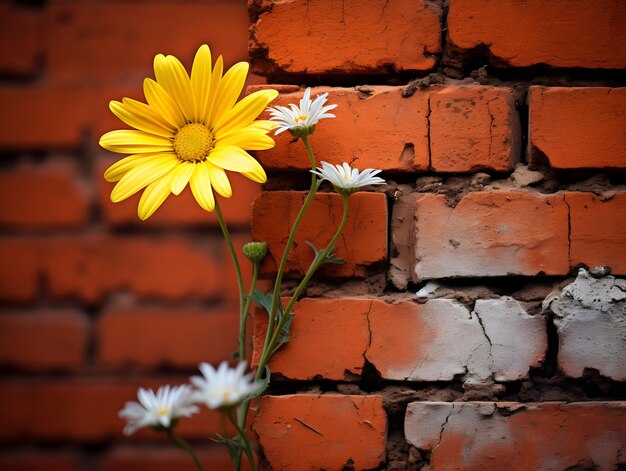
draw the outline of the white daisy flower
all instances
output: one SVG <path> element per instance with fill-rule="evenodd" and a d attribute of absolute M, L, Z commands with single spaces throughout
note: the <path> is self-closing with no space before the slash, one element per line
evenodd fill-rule
<path fill-rule="evenodd" d="M 138 392 L 139 403 L 130 401 L 126 403 L 124 408 L 119 413 L 120 417 L 126 419 L 128 423 L 124 430 L 125 435 L 129 435 L 141 428 L 150 426 L 168 428 L 180 417 L 188 417 L 199 411 L 193 400 L 193 389 L 188 385 L 183 385 L 172 387 L 167 385 L 159 388 L 156 395 L 153 390 L 140 388 Z"/>
<path fill-rule="evenodd" d="M 230 368 L 225 360 L 219 365 L 218 370 L 214 369 L 212 365 L 205 363 L 200 364 L 199 368 L 203 376 L 195 376 L 191 378 L 191 381 L 197 389 L 194 396 L 197 402 L 205 403 L 210 409 L 234 406 L 238 404 L 247 396 L 252 393 L 258 392 L 262 384 L 262 381 L 253 381 L 254 374 L 243 375 L 247 367 L 247 362 L 242 362 L 235 368 Z"/>
<path fill-rule="evenodd" d="M 385 180 L 376 176 L 382 170 L 368 169 L 361 172 L 357 168 L 352 168 L 345 162 L 341 165 L 332 165 L 326 162 L 321 161 L 322 168 L 317 168 L 318 171 L 311 170 L 311 172 L 330 182 L 339 193 L 350 194 L 355 192 L 358 188 L 369 185 L 386 184 Z"/>
<path fill-rule="evenodd" d="M 278 127 L 275 133 L 277 135 L 288 129 L 295 137 L 301 137 L 313 133 L 315 126 L 320 119 L 329 118 L 334 118 L 335 115 L 327 112 L 337 107 L 337 104 L 328 105 L 324 106 L 328 92 L 318 96 L 311 102 L 310 95 L 311 89 L 309 86 L 305 91 L 299 105 L 289 104 L 289 107 L 282 106 L 270 107 L 267 109 L 271 115 L 270 121 L 276 122 Z"/>

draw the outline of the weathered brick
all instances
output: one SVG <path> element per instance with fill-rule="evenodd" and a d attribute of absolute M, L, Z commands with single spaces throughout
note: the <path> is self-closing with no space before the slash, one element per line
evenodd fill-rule
<path fill-rule="evenodd" d="M 317 87 L 312 90 L 312 97 L 328 92 L 327 102 L 339 105 L 334 111 L 336 118 L 319 122 L 311 140 L 318 162 L 322 160 L 337 164 L 346 161 L 359 168 L 375 168 L 392 171 L 411 171 L 468 172 L 484 169 L 507 172 L 520 157 L 520 129 L 519 118 L 515 110 L 515 94 L 511 89 L 486 86 L 437 86 L 415 91 L 411 96 L 403 97 L 401 87 L 368 86 L 352 88 Z M 258 153 L 259 160 L 270 169 L 310 169 L 310 161 L 302 142 L 294 142 L 289 134 L 276 136 L 276 146 L 272 149 Z M 280 87 L 281 95 L 271 104 L 284 106 L 300 101 L 302 91 L 292 87 Z M 250 87 L 253 90 L 274 86 Z"/>
<path fill-rule="evenodd" d="M 592 277 L 586 270 L 581 269 L 575 281 L 544 301 L 544 307 L 550 309 L 555 315 L 554 322 L 557 328 L 559 342 L 558 357 L 558 365 L 567 376 L 578 378 L 583 376 L 586 368 L 594 369 L 604 376 L 620 381 L 626 380 L 626 357 L 624 353 L 624 334 L 626 327 L 626 280 L 608 276 L 599 279 Z"/>
<path fill-rule="evenodd" d="M 567 274 L 569 270 L 568 255 L 568 210 L 562 195 L 546 196 L 524 192 L 502 191 L 468 193 L 454 208 L 447 205 L 445 196 L 428 194 L 417 200 L 415 214 L 415 226 L 414 275 L 417 280 L 424 279 L 456 277 L 522 275 L 534 275 L 541 273 L 552 275 Z"/>
<path fill-rule="evenodd" d="M 485 169 L 496 171 L 509 171 L 520 158 L 521 148 L 521 134 L 519 116 L 515 109 L 515 94 L 512 89 L 486 86 L 456 86 L 437 88 L 429 95 L 429 128 L 431 160 L 431 170 L 439 172 L 464 172 Z"/>
<path fill-rule="evenodd" d="M 538 2 L 521 2 L 514 0 L 451 0 L 447 19 L 449 44 L 460 54 L 473 55 L 465 51 L 486 46 L 493 57 L 491 62 L 498 67 L 526 67 L 545 64 L 553 67 L 570 68 L 582 68 L 619 69 L 626 66 L 626 52 L 621 41 L 621 33 L 626 22 L 626 12 L 620 0 L 602 0 L 593 2 L 560 0 L 546 3 Z"/>
<path fill-rule="evenodd" d="M 275 354 L 269 364 L 270 370 L 287 378 L 303 380 L 309 380 L 319 377 L 328 380 L 343 380 L 361 373 L 364 361 L 364 354 L 369 342 L 368 313 L 373 301 L 366 299 L 342 299 L 337 300 L 315 299 L 303 299 L 294 306 L 294 316 L 290 330 L 290 341 Z M 267 328 L 267 316 L 265 311 L 256 310 L 254 326 L 254 347 L 253 364 L 258 364 L 263 346 Z M 348 331 L 351 336 L 345 336 Z M 336 345 L 342 345 L 339 350 Z"/>
<path fill-rule="evenodd" d="M 337 108 L 332 112 L 337 118 L 326 119 L 319 122 L 310 141 L 318 162 L 325 161 L 335 164 L 348 162 L 360 169 L 371 168 L 401 171 L 427 170 L 429 165 L 427 116 L 428 112 L 428 94 L 419 91 L 407 98 L 402 97 L 402 87 L 368 86 L 355 88 L 316 87 L 312 89 L 311 96 L 315 97 L 323 93 L 328 93 L 327 103 L 338 104 Z M 256 155 L 263 165 L 271 169 L 292 169 L 305 170 L 311 168 L 310 159 L 301 141 L 294 142 L 290 134 L 286 132 L 275 137 L 276 146 L 272 149 L 260 152 Z M 286 105 L 299 102 L 303 92 L 297 88 L 285 88 L 271 106 Z M 250 92 L 259 88 L 276 88 L 272 85 L 250 88 Z"/>
<path fill-rule="evenodd" d="M 85 356 L 87 344 L 87 321 L 80 313 L 68 311 L 50 312 L 11 312 L 0 314 L 0 364 L 8 366 L 32 370 L 78 370 L 85 360 Z"/>
<path fill-rule="evenodd" d="M 138 387 L 155 388 L 163 384 L 179 384 L 187 380 L 183 378 L 149 378 L 128 380 L 103 377 L 97 379 L 93 378 L 5 380 L 0 386 L 0 414 L 3 418 L 4 427 L 0 431 L 0 442 L 23 442 L 28 440 L 49 441 L 70 441 L 84 443 L 104 442 L 114 438 L 121 438 L 125 422 L 116 415 L 127 401 L 136 401 Z M 208 435 L 221 433 L 219 412 L 209 410 L 203 407 L 201 413 L 190 419 L 182 419 L 177 429 L 180 434 L 188 438 L 206 439 Z M 137 439 L 166 438 L 148 429 L 142 429 L 134 435 Z"/>
<path fill-rule="evenodd" d="M 348 0 L 340 5 L 330 6 L 322 0 L 298 0 L 286 2 L 255 0 L 251 6 L 252 12 L 258 16 L 251 29 L 251 42 L 250 49 L 254 71 L 261 74 L 378 73 L 387 73 L 391 71 L 423 71 L 432 69 L 436 64 L 436 56 L 440 51 L 441 26 L 440 22 L 441 10 L 438 6 L 420 1 Z"/>
<path fill-rule="evenodd" d="M 139 220 L 137 213 L 137 208 L 141 192 L 125 201 L 120 203 L 111 203 L 110 194 L 114 184 L 105 181 L 103 177 L 104 171 L 114 161 L 110 159 L 107 165 L 103 164 L 95 176 L 96 182 L 99 192 L 99 203 L 106 223 L 113 227 L 130 226 L 163 227 L 202 226 L 218 224 L 215 212 L 204 211 L 198 204 L 187 187 L 179 196 L 170 195 L 163 205 L 146 221 Z M 222 212 L 229 227 L 249 227 L 251 217 L 253 201 L 260 192 L 260 185 L 236 173 L 230 173 L 229 177 L 233 190 L 233 198 L 222 198 L 218 196 Z"/>
<path fill-rule="evenodd" d="M 530 87 L 529 96 L 529 140 L 528 151 L 531 164 L 547 163 L 557 169 L 588 168 L 626 168 L 626 122 L 623 118 L 626 114 L 626 88 L 586 87 Z"/>
<path fill-rule="evenodd" d="M 154 297 L 162 299 L 183 299 L 203 297 L 219 297 L 223 291 L 225 282 L 220 275 L 220 259 L 211 254 L 207 247 L 179 237 L 169 237 L 153 238 L 132 236 L 104 237 L 99 235 L 71 238 L 60 238 L 46 241 L 47 262 L 45 268 L 51 295 L 56 298 L 77 298 L 90 302 L 96 301 L 108 294 L 118 291 L 129 291 L 140 297 Z"/>
<path fill-rule="evenodd" d="M 98 471 L 196 471 L 195 466 L 188 453 L 181 449 L 167 448 L 162 445 L 158 448 L 154 447 L 118 447 L 98 460 Z M 218 471 L 232 471 L 232 463 L 225 449 L 217 448 L 209 451 L 197 448 L 195 450 L 205 470 Z"/>
<path fill-rule="evenodd" d="M 511 381 L 526 377 L 530 368 L 538 366 L 544 357 L 547 346 L 545 320 L 541 317 L 530 317 L 518 302 L 510 298 L 477 301 L 475 311 L 471 312 L 459 302 L 447 299 L 431 300 L 424 304 L 409 302 L 389 304 L 374 299 L 368 312 L 371 339 L 366 354 L 367 360 L 374 365 L 383 378 L 394 380 L 427 381 L 440 381 L 451 380 L 459 374 L 465 381 L 484 381 L 492 377 L 499 381 Z"/>
<path fill-rule="evenodd" d="M 130 365 L 140 369 L 155 368 L 161 365 L 183 368 L 193 367 L 204 361 L 216 364 L 231 357 L 231 353 L 237 349 L 236 341 L 239 330 L 238 308 L 234 306 L 230 309 L 214 311 L 195 311 L 175 309 L 143 310 L 111 310 L 102 314 L 97 325 L 98 363 L 107 368 L 118 368 Z M 136 332 L 142 332 L 139 337 Z"/>
<path fill-rule="evenodd" d="M 76 172 L 69 166 L 59 163 L 54 163 L 41 166 L 21 166 L 17 168 L 0 172 L 0 225 L 16 229 L 67 228 L 79 228 L 87 222 L 89 201 L 87 191 L 80 185 Z"/>
<path fill-rule="evenodd" d="M 0 72 L 12 75 L 32 75 L 36 73 L 44 52 L 44 32 L 42 16 L 38 11 L 21 8 L 13 3 L 3 2 L 0 6 L 0 52 Z"/>
<path fill-rule="evenodd" d="M 244 2 L 221 2 L 154 3 L 149 6 L 150 18 L 146 22 L 146 6 L 139 3 L 110 2 L 104 3 L 76 2 L 69 0 L 61 0 L 53 3 L 48 10 L 47 22 L 49 31 L 48 54 L 48 65 L 53 79 L 58 82 L 72 82 L 83 83 L 87 81 L 97 84 L 127 79 L 135 80 L 140 91 L 140 80 L 145 76 L 152 75 L 152 59 L 156 53 L 174 54 L 189 67 L 198 46 L 203 42 L 210 44 L 215 57 L 223 53 L 228 64 L 247 59 L 247 21 L 246 8 Z"/>
<path fill-rule="evenodd" d="M 603 265 L 610 265 L 614 274 L 626 274 L 626 213 L 626 193 L 621 192 L 608 199 L 600 198 L 590 193 L 567 193 L 566 201 L 570 208 L 571 240 L 570 256 L 572 266 L 583 264 L 592 267 Z"/>
<path fill-rule="evenodd" d="M 273 469 L 293 470 L 308 469 L 340 469 L 350 462 L 355 470 L 377 468 L 385 458 L 385 449 L 387 437 L 387 420 L 381 396 L 305 395 L 286 395 L 284 396 L 264 396 L 261 400 L 258 414 L 253 425 L 266 458 Z M 313 427 L 318 433 L 308 428 Z"/>
<path fill-rule="evenodd" d="M 458 403 L 432 402 L 412 402 L 408 406 L 405 422 L 405 436 L 410 444 L 425 452 L 430 452 L 430 468 L 434 471 L 457 469 L 475 471 L 488 469 L 493 471 L 526 470 L 560 470 L 590 467 L 604 471 L 619 469 L 626 441 L 626 402 L 597 402 L 575 403 L 550 402 L 525 404 L 480 402 Z"/>
<path fill-rule="evenodd" d="M 369 267 L 385 261 L 387 256 L 387 213 L 386 198 L 384 194 L 361 192 L 353 195 L 349 198 L 349 216 L 343 232 L 336 244 L 335 255 L 346 260 L 344 265 L 326 265 L 319 269 L 325 273 L 336 276 L 366 276 Z M 268 257 L 263 265 L 265 273 L 274 272 L 283 254 L 288 234 L 306 196 L 305 192 L 274 191 L 262 193 L 254 203 L 253 212 L 252 231 L 254 239 L 267 242 L 269 246 Z M 307 239 L 321 250 L 331 239 L 339 225 L 343 211 L 341 197 L 334 193 L 318 193 L 307 210 L 297 233 L 293 247 L 288 256 L 286 272 L 305 273 L 313 258 L 313 251 L 306 243 Z"/>

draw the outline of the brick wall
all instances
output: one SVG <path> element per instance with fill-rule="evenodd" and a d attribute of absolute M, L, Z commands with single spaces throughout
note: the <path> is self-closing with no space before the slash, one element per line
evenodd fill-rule
<path fill-rule="evenodd" d="M 254 1 L 249 4 L 253 85 L 267 80 L 282 93 L 276 103 L 296 101 L 306 83 L 338 105 L 336 119 L 321 122 L 311 140 L 319 159 L 384 169 L 388 187 L 352 196 L 350 219 L 336 253 L 348 263 L 323 270 L 296 309 L 291 342 L 272 359 L 273 382 L 254 422 L 265 464 L 276 469 L 611 470 L 626 466 L 625 392 L 626 232 L 626 104 L 623 37 L 625 12 L 621 1 L 344 0 Z M 207 43 L 231 64 L 248 56 L 248 12 L 243 1 L 89 1 L 5 2 L 0 5 L 0 261 L 0 419 L 0 468 L 10 470 L 192 470 L 190 459 L 147 430 L 125 439 L 117 412 L 139 387 L 186 380 L 199 361 L 219 362 L 235 350 L 236 294 L 228 257 L 214 217 L 199 209 L 188 193 L 169 200 L 147 223 L 136 221 L 136 198 L 113 206 L 102 172 L 114 157 L 97 147 L 97 136 L 120 125 L 107 109 L 109 99 L 141 98 L 141 80 L 151 74 L 151 57 L 158 52 L 175 53 L 188 67 L 198 44 Z M 301 145 L 281 134 L 274 149 L 257 154 L 271 175 L 263 193 L 244 179 L 234 180 L 235 196 L 222 206 L 239 244 L 253 236 L 271 243 L 263 273 L 271 275 L 285 245 L 278 231 L 301 200 L 308 160 Z M 322 192 L 312 206 L 288 265 L 291 276 L 306 270 L 311 254 L 303 240 L 315 238 L 318 247 L 341 215 L 337 198 Z M 221 429 L 217 414 L 206 414 L 181 424 L 181 432 L 198 446 L 207 469 L 230 469 L 227 455 L 206 439 Z M 611 266 L 612 274 L 599 270 L 577 276 L 579 267 Z M 256 315 L 254 335 L 262 333 L 264 318 Z"/>
<path fill-rule="evenodd" d="M 390 185 L 353 196 L 349 221 L 336 251 L 348 263 L 326 269 L 295 308 L 290 342 L 269 362 L 275 377 L 254 421 L 265 463 L 272 469 L 491 470 L 612 470 L 626 467 L 626 343 L 626 179 L 626 98 L 623 38 L 626 16 L 622 1 L 472 1 L 289 1 L 255 0 L 250 3 L 252 68 L 280 90 L 278 104 L 296 102 L 303 92 L 299 84 L 314 85 L 312 95 L 328 92 L 338 118 L 319 123 L 311 140 L 319 160 L 383 169 Z M 305 172 L 309 164 L 302 144 L 279 135 L 276 147 L 257 156 L 275 175 L 254 203 L 252 235 L 269 243 L 271 256 L 264 269 L 270 275 L 283 251 L 286 234 L 275 229 L 289 220 L 304 197 L 294 172 Z M 335 195 L 320 193 L 287 264 L 292 275 L 303 273 L 313 256 L 304 243 L 309 238 L 327 242 L 341 213 Z M 260 311 L 255 317 L 255 360 L 259 356 L 267 319 Z"/>
<path fill-rule="evenodd" d="M 98 136 L 121 125 L 108 109 L 108 101 L 126 96 L 141 99 L 143 77 L 152 76 L 152 57 L 159 52 L 176 54 L 188 67 L 199 44 L 206 43 L 223 55 L 228 65 L 247 58 L 248 15 L 245 1 L 144 1 L 140 2 L 51 0 L 46 2 L 9 1 L 0 3 L 0 150 L 3 159 L 0 168 L 0 371 L 0 470 L 193 470 L 189 457 L 149 430 L 127 439 L 121 435 L 124 422 L 116 416 L 123 403 L 135 397 L 137 387 L 185 381 L 201 361 L 220 362 L 237 349 L 238 312 L 236 287 L 229 276 L 230 260 L 214 215 L 201 210 L 188 192 L 170 200 L 147 223 L 140 223 L 136 215 L 137 199 L 114 205 L 108 200 L 112 185 L 102 179 L 103 170 L 117 158 L 97 146 Z M 250 239 L 251 203 L 259 191 L 259 185 L 234 176 L 234 197 L 223 204 L 224 213 L 239 244 Z M 189 439 L 201 445 L 200 454 L 208 469 L 230 469 L 228 454 L 206 439 L 221 429 L 217 414 L 206 414 L 181 428 Z M 252 76 L 250 83 L 261 83 L 263 79 Z"/>

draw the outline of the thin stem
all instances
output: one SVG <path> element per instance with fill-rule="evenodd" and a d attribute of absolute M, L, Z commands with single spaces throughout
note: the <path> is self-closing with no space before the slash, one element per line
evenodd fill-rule
<path fill-rule="evenodd" d="M 237 419 L 233 414 L 233 409 L 230 409 L 226 412 L 230 420 L 237 430 L 238 434 L 241 438 L 244 449 L 249 462 L 251 471 L 255 471 L 255 463 L 254 458 L 248 436 L 245 428 L 240 426 Z"/>
<path fill-rule="evenodd" d="M 198 471 L 204 471 L 204 470 L 196 454 L 190 444 L 180 437 L 176 435 L 171 427 L 166 429 L 167 434 L 171 441 L 187 451 L 190 455 L 193 460 L 196 467 Z"/>
<path fill-rule="evenodd" d="M 288 255 L 291 249 L 298 228 L 303 217 L 317 190 L 317 175 L 311 172 L 311 182 L 309 191 L 305 200 L 295 220 L 287 241 L 283 255 L 280 264 L 278 268 L 274 286 L 271 309 L 269 313 L 267 334 L 266 335 L 263 351 L 266 351 L 268 346 L 268 340 L 272 331 L 278 306 L 278 302 L 280 302 L 280 295 L 282 279 L 287 261 Z M 312 171 L 316 171 L 316 162 L 314 154 L 306 135 L 301 138 L 309 155 Z M 263 373 L 263 368 L 257 369 L 257 380 Z"/>
<path fill-rule="evenodd" d="M 311 264 L 305 276 L 296 289 L 292 297 L 284 310 L 283 316 L 279 321 L 277 326 L 269 342 L 266 341 L 267 348 L 264 348 L 257 370 L 257 379 L 260 378 L 259 372 L 263 371 L 271 356 L 279 336 L 286 321 L 288 320 L 291 310 L 306 287 L 308 282 L 322 263 L 325 261 L 328 255 L 334 248 L 336 241 L 344 229 L 348 216 L 348 195 L 342 193 L 343 211 L 342 220 L 337 230 L 327 246 L 322 252 L 321 256 L 317 258 L 315 262 Z"/>
<path fill-rule="evenodd" d="M 243 280 L 237 255 L 233 245 L 232 240 L 220 208 L 219 203 L 216 198 L 215 203 L 215 211 L 217 215 L 219 224 L 230 252 L 235 270 L 239 294 L 240 314 L 240 326 L 243 322 L 245 317 L 243 305 L 244 293 Z M 241 355 L 242 350 L 245 350 L 245 346 L 242 348 L 242 340 L 240 336 L 239 343 L 239 349 L 240 361 L 244 361 L 245 357 Z M 245 345 L 245 337 L 243 341 Z"/>
<path fill-rule="evenodd" d="M 243 314 L 240 320 L 239 343 L 239 357 L 240 361 L 246 360 L 246 340 L 247 318 L 249 311 L 251 301 L 250 297 L 254 295 L 258 276 L 259 266 L 258 262 L 253 262 L 253 271 L 250 289 L 243 308 Z"/>

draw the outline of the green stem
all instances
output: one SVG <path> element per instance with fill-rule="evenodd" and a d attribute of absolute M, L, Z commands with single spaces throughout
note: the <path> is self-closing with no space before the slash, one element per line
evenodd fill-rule
<path fill-rule="evenodd" d="M 233 245 L 232 240 L 220 208 L 219 203 L 216 198 L 215 203 L 215 211 L 217 215 L 219 224 L 222 231 L 232 258 L 235 270 L 239 294 L 240 314 L 240 325 L 245 325 L 245 320 L 246 314 L 244 311 L 243 303 L 244 297 L 243 280 L 237 255 Z M 242 353 L 245 349 L 245 326 L 244 329 L 244 337 L 242 342 L 241 335 L 239 339 L 239 360 L 242 361 L 246 358 Z"/>
<path fill-rule="evenodd" d="M 250 289 L 243 308 L 243 315 L 241 319 L 240 325 L 239 338 L 239 357 L 240 361 L 244 361 L 246 358 L 246 341 L 247 317 L 249 314 L 249 310 L 251 301 L 250 297 L 254 295 L 255 290 L 258 276 L 259 266 L 258 262 L 253 262 L 253 271 Z"/>
<path fill-rule="evenodd" d="M 282 329 L 289 316 L 291 310 L 306 287 L 309 281 L 319 267 L 326 259 L 328 255 L 334 248 L 336 241 L 344 229 L 348 216 L 348 201 L 349 195 L 342 194 L 343 208 L 343 213 L 341 222 L 336 232 L 325 249 L 322 251 L 322 256 L 317 258 L 315 262 L 311 264 L 305 276 L 296 289 L 292 297 L 284 310 L 283 316 L 279 321 L 277 326 L 269 342 L 266 341 L 267 348 L 264 348 L 257 370 L 257 379 L 260 378 L 259 372 L 263 372 L 267 363 L 268 363 Z"/>
<path fill-rule="evenodd" d="M 204 471 L 202 466 L 196 454 L 190 444 L 185 441 L 185 440 L 178 436 L 174 433 L 172 428 L 166 428 L 167 434 L 171 441 L 187 451 L 190 455 L 193 460 L 196 467 L 198 471 Z"/>
<path fill-rule="evenodd" d="M 305 200 L 295 220 L 287 241 L 281 261 L 277 271 L 272 298 L 272 304 L 268 319 L 268 327 L 263 351 L 266 351 L 268 346 L 268 340 L 272 331 L 278 306 L 278 302 L 280 302 L 280 295 L 282 279 L 290 250 L 300 223 L 318 188 L 317 181 L 317 175 L 311 172 L 311 182 L 309 191 Z M 309 156 L 312 171 L 316 171 L 316 162 L 314 154 L 306 135 L 301 138 Z M 257 380 L 263 374 L 264 366 L 257 370 Z"/>
<path fill-rule="evenodd" d="M 237 419 L 233 414 L 233 409 L 231 408 L 226 412 L 230 420 L 237 430 L 238 434 L 240 437 L 247 457 L 250 464 L 250 470 L 255 471 L 255 463 L 249 439 L 244 427 L 240 426 Z"/>

